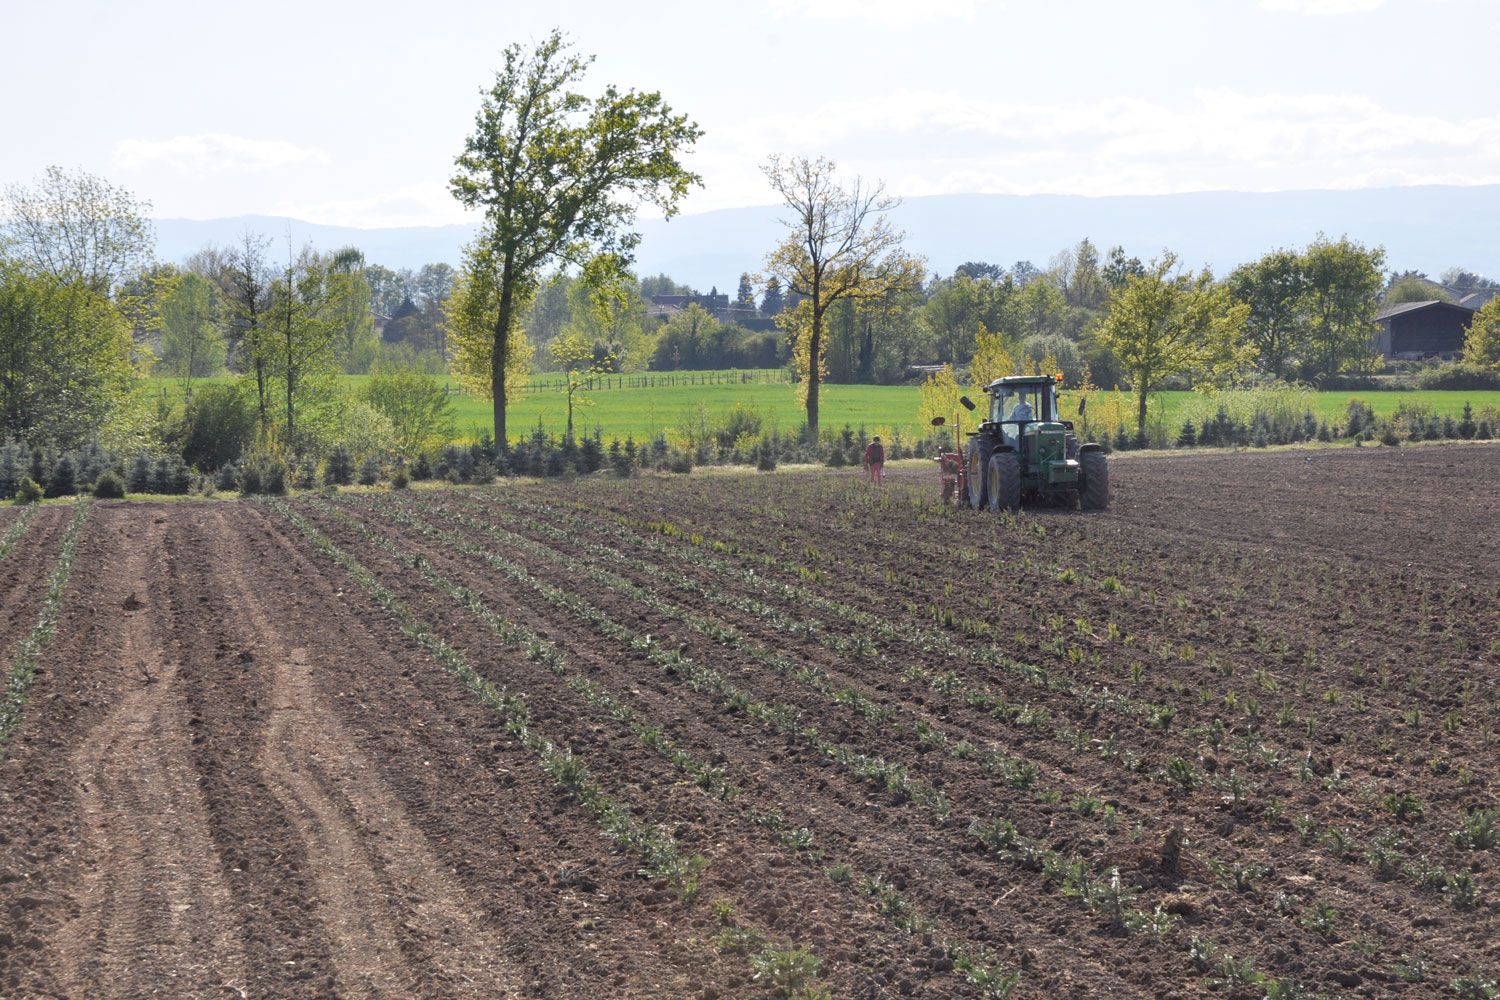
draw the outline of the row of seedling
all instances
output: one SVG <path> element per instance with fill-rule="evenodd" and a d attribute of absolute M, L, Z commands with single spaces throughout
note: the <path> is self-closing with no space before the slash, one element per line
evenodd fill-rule
<path fill-rule="evenodd" d="M 3 697 L 0 701 L 0 757 L 2 757 L 18 725 L 34 679 L 38 660 L 55 635 L 57 622 L 65 602 L 66 588 L 75 564 L 79 537 L 89 514 L 90 506 L 86 500 L 74 501 L 73 516 L 63 536 L 57 559 L 48 578 L 47 587 L 37 621 L 31 630 L 17 642 L 7 667 Z M 24 531 L 25 520 L 17 523 Z"/>
<path fill-rule="evenodd" d="M 694 777 L 696 785 L 718 798 L 731 799 L 739 794 L 739 787 L 728 781 L 725 769 L 702 764 L 674 745 L 658 727 L 641 724 L 636 712 L 593 681 L 575 674 L 568 684 L 587 701 L 633 729 L 645 744 Z M 328 511 L 372 542 L 401 558 L 403 562 L 425 570 L 424 575 L 473 612 L 474 592 L 441 577 L 425 561 L 400 552 L 392 543 L 340 512 Z M 778 812 L 763 814 L 748 813 L 751 823 L 768 829 L 780 844 L 799 851 L 812 847 L 813 833 L 809 827 L 790 828 Z M 904 776 L 875 759 L 850 757 L 844 761 L 852 770 L 864 770 L 866 777 L 879 780 L 885 787 L 911 789 Z M 982 962 L 960 948 L 958 953 L 967 955 L 965 972 L 995 985 L 1008 980 L 995 971 L 993 963 Z M 774 707 L 752 702 L 745 706 L 748 713 L 773 725 L 784 724 L 784 715 Z M 558 771 L 561 781 L 570 786 L 582 779 L 579 767 L 562 758 L 550 764 L 549 769 Z M 524 628 L 507 622 L 507 628 L 496 633 L 514 639 Z M 664 877 L 672 875 L 670 869 L 658 864 L 652 874 Z M 894 925 L 910 934 L 914 928 L 895 920 Z M 561 654 L 547 665 L 563 663 Z M 991 991 L 987 996 L 1002 996 L 1007 994 Z M 679 665 L 692 666 L 691 661 L 678 661 Z M 917 916 L 924 925 L 930 920 Z"/>

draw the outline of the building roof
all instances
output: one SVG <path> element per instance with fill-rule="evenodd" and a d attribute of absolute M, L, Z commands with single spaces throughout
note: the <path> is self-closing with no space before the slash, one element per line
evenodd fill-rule
<path fill-rule="evenodd" d="M 1469 307 L 1439 300 L 1429 300 L 1418 302 L 1404 302 L 1380 307 L 1375 317 L 1378 322 L 1399 315 L 1436 306 L 1441 307 L 1463 309 L 1466 313 L 1475 311 Z"/>

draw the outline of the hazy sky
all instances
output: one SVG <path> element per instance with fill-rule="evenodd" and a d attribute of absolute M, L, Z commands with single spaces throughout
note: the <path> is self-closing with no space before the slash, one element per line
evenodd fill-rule
<path fill-rule="evenodd" d="M 751 0 L 741 3 L 457 2 L 70 3 L 0 0 L 9 46 L 1 64 L 0 182 L 28 182 L 50 163 L 97 172 L 152 202 L 158 217 L 208 218 L 260 213 L 351 226 L 438 224 L 466 219 L 445 188 L 453 162 L 507 43 L 536 41 L 557 25 L 597 59 L 583 89 L 595 93 L 608 84 L 655 90 L 706 129 L 690 163 L 706 180 L 684 207 L 690 213 L 773 201 L 758 168 L 772 151 L 825 155 L 902 195 L 967 192 L 1121 194 L 1500 182 L 1500 4 L 1487 0 Z"/>

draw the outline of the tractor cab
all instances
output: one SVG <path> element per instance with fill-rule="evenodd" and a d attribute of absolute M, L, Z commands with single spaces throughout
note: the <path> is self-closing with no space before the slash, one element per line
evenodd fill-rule
<path fill-rule="evenodd" d="M 1055 409 L 1055 390 L 1052 378 L 1024 380 L 1012 378 L 998 380 L 987 387 L 991 397 L 989 422 L 995 425 L 1011 446 L 1019 449 L 1021 435 L 1032 422 L 1051 422 Z"/>
<path fill-rule="evenodd" d="M 1019 454 L 1023 468 L 1036 449 L 1022 446 L 1024 441 L 1043 431 L 1071 431 L 1071 423 L 1065 422 L 1055 428 L 1041 426 L 1055 423 L 1057 407 L 1056 388 L 1061 381 L 1050 376 L 1013 376 L 995 380 L 986 389 L 990 397 L 990 410 L 987 422 L 992 433 L 998 433 L 1008 445 Z"/>

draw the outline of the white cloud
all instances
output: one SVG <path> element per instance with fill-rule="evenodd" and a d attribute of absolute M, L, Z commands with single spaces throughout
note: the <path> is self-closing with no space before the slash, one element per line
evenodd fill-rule
<path fill-rule="evenodd" d="M 781 15 L 792 14 L 826 20 L 854 19 L 899 24 L 933 20 L 944 17 L 971 17 L 991 0 L 878 0 L 769 0 L 772 11 Z"/>
<path fill-rule="evenodd" d="M 270 214 L 290 217 L 317 224 L 363 228 L 376 228 L 443 225 L 477 221 L 481 216 L 477 213 L 467 213 L 454 199 L 442 183 L 424 182 L 366 196 L 322 201 L 286 202 L 278 204 Z"/>
<path fill-rule="evenodd" d="M 1011 103 L 941 91 L 906 91 L 814 107 L 801 114 L 753 117 L 730 132 L 705 136 L 698 165 L 710 185 L 690 210 L 766 202 L 771 194 L 755 167 L 772 151 L 831 156 L 843 171 L 887 179 L 890 191 L 908 195 L 970 192 L 1028 194 L 1127 195 L 1222 189 L 1253 191 L 1419 184 L 1479 184 L 1500 182 L 1500 115 L 1463 119 L 1391 109 L 1368 97 L 1340 94 L 1248 94 L 1223 88 L 1199 91 L 1171 104 L 1135 97 L 1112 97 L 1088 103 Z"/>
<path fill-rule="evenodd" d="M 1287 12 L 1311 15 L 1366 13 L 1383 6 L 1384 0 L 1261 0 L 1260 5 L 1263 9 L 1280 12 Z"/>
<path fill-rule="evenodd" d="M 262 172 L 296 165 L 327 162 L 328 155 L 319 149 L 301 147 L 289 141 L 252 139 L 221 133 L 206 133 L 192 136 L 179 136 L 162 140 L 128 139 L 119 141 L 114 148 L 112 159 L 115 166 L 125 170 L 156 170 L 168 169 L 191 174 L 235 172 Z"/>

